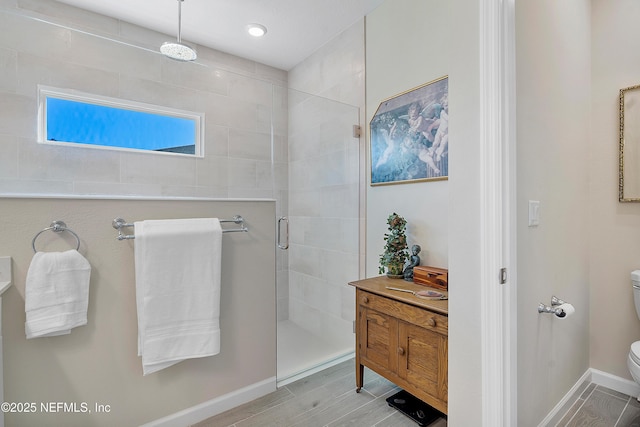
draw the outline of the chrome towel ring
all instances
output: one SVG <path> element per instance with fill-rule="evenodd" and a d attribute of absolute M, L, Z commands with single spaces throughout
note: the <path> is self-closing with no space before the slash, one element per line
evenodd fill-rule
<path fill-rule="evenodd" d="M 70 233 L 75 237 L 77 241 L 77 245 L 76 250 L 79 250 L 80 246 L 80 239 L 78 235 L 72 230 L 68 228 L 66 224 L 62 221 L 53 221 L 50 226 L 42 230 L 35 235 L 32 241 L 32 246 L 34 253 L 37 252 L 35 245 L 37 238 L 43 233 L 50 230 L 54 232 L 59 233 L 66 231 Z"/>

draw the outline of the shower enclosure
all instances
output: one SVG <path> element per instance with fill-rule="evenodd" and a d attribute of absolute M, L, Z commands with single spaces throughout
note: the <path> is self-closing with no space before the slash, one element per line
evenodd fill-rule
<path fill-rule="evenodd" d="M 277 377 L 280 385 L 351 356 L 354 350 L 353 324 L 355 308 L 354 291 L 347 283 L 358 278 L 359 267 L 359 138 L 354 133 L 354 126 L 359 125 L 359 109 L 353 106 L 289 89 L 286 93 L 288 106 L 287 111 L 288 182 L 286 194 L 280 196 L 279 247 L 278 253 L 277 284 L 278 318 L 277 333 Z"/>
<path fill-rule="evenodd" d="M 346 283 L 359 277 L 360 139 L 354 136 L 354 126 L 359 125 L 359 108 L 287 88 L 287 73 L 202 47 L 198 61 L 188 63 L 169 60 L 157 52 L 166 35 L 96 15 L 86 21 L 84 12 L 48 1 L 0 5 L 0 26 L 10 34 L 30 34 L 42 43 L 10 43 L 26 37 L 11 36 L 0 46 L 6 50 L 6 94 L 14 105 L 32 114 L 16 125 L 20 133 L 0 141 L 0 146 L 24 160 L 19 176 L 16 168 L 8 168 L 4 191 L 26 192 L 119 197 L 234 199 L 275 199 L 277 212 L 273 227 L 282 216 L 282 239 L 288 223 L 288 250 L 277 250 L 277 377 L 279 384 L 351 355 L 354 350 L 353 322 L 355 309 L 354 290 Z M 56 87 L 206 114 L 205 148 L 203 157 L 144 155 L 78 148 L 72 153 L 65 147 L 41 147 L 29 132 L 36 120 L 36 85 L 42 83 Z M 17 79 L 18 63 L 30 67 L 24 78 Z M 251 228 L 251 214 L 244 214 Z"/>

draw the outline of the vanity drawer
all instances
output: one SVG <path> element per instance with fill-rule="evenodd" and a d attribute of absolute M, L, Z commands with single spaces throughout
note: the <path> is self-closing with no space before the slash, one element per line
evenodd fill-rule
<path fill-rule="evenodd" d="M 384 313 L 414 325 L 446 335 L 448 334 L 448 317 L 444 316 L 419 307 L 414 306 L 358 289 L 356 297 L 359 305 Z"/>

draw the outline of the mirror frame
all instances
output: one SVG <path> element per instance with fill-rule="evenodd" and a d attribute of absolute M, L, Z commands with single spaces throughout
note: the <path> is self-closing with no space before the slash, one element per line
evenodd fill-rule
<path fill-rule="evenodd" d="M 636 197 L 625 197 L 624 190 L 624 171 L 625 167 L 624 162 L 624 154 L 625 136 L 624 132 L 625 108 L 625 93 L 632 91 L 640 91 L 640 85 L 636 85 L 621 89 L 620 88 L 619 101 L 619 202 L 640 202 L 640 194 Z M 640 145 L 640 141 L 638 141 L 638 145 Z M 638 165 L 639 169 L 640 165 Z"/>

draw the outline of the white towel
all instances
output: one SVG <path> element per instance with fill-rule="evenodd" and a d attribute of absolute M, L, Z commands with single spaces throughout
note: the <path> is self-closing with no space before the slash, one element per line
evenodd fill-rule
<path fill-rule="evenodd" d="M 39 337 L 69 334 L 72 328 L 86 324 L 91 266 L 87 260 L 75 249 L 63 252 L 38 252 L 34 254 L 27 273 L 25 288 L 25 307 L 26 315 L 25 330 L 27 339 Z"/>
<path fill-rule="evenodd" d="M 198 218 L 173 220 L 151 220 L 135 222 L 135 250 L 136 298 L 138 314 L 138 354 L 142 356 L 143 376 L 158 371 L 186 359 L 212 356 L 220 352 L 220 275 L 222 230 L 218 218 Z"/>

